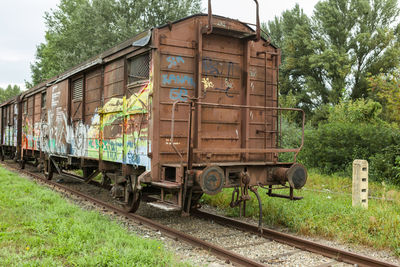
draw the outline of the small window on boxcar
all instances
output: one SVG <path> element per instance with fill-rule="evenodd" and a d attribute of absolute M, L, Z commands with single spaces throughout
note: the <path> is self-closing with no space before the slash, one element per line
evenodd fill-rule
<path fill-rule="evenodd" d="M 72 87 L 72 100 L 82 100 L 83 94 L 83 78 L 80 78 L 74 81 L 73 80 Z"/>
<path fill-rule="evenodd" d="M 149 79 L 150 63 L 150 54 L 148 51 L 147 53 L 136 56 L 128 60 L 128 84 L 134 83 L 140 81 L 147 80 Z"/>
<path fill-rule="evenodd" d="M 45 108 L 46 106 L 46 92 L 43 92 L 41 95 L 41 108 Z"/>

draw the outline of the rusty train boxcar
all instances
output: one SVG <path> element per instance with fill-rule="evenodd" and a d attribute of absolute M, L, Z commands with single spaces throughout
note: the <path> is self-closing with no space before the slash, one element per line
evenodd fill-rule
<path fill-rule="evenodd" d="M 0 105 L 1 121 L 0 125 L 1 137 L 0 143 L 1 145 L 1 157 L 3 161 L 6 154 L 11 158 L 15 158 L 16 156 L 17 139 L 18 111 L 18 97 L 9 100 Z"/>
<path fill-rule="evenodd" d="M 54 171 L 61 173 L 73 169 L 83 169 L 83 179 L 88 181 L 101 172 L 103 176 L 103 182 L 112 186 L 111 193 L 124 204 L 127 210 L 136 211 L 142 197 L 151 205 L 162 209 L 189 212 L 203 193 L 216 194 L 226 187 L 236 188 L 231 207 L 249 199 L 249 190 L 257 193 L 256 186 L 269 186 L 269 196 L 281 196 L 272 193 L 272 186 L 289 184 L 291 195 L 286 197 L 293 199 L 293 189 L 301 188 L 306 181 L 307 173 L 304 167 L 296 162 L 295 157 L 301 148 L 283 149 L 278 147 L 279 127 L 279 112 L 287 109 L 278 108 L 278 69 L 280 61 L 280 50 L 261 37 L 258 17 L 255 31 L 246 24 L 235 20 L 209 14 L 192 16 L 144 32 L 21 95 L 19 100 L 21 124 L 21 144 L 17 154 L 21 162 L 35 159 L 50 180 Z M 277 160 L 280 152 L 295 152 L 294 161 L 282 163 Z M 9 115 L 6 103 L 2 107 L 3 117 Z M 2 120 L 2 133 L 10 131 Z M 3 138 L 3 148 L 7 144 Z"/>

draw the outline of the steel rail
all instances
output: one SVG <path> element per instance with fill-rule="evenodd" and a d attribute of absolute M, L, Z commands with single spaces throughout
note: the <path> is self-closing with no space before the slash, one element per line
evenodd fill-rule
<path fill-rule="evenodd" d="M 335 248 L 315 242 L 277 231 L 262 227 L 262 232 L 259 231 L 258 226 L 222 216 L 198 210 L 196 210 L 191 213 L 197 217 L 215 221 L 223 225 L 228 225 L 244 231 L 261 235 L 263 237 L 291 246 L 327 257 L 331 258 L 337 261 L 340 261 L 351 264 L 357 264 L 358 266 L 377 267 L 398 267 L 398 265 L 382 261 L 362 255 Z"/>
<path fill-rule="evenodd" d="M 206 250 L 217 256 L 226 260 L 236 265 L 243 266 L 265 266 L 264 264 L 245 257 L 216 245 L 166 226 L 152 220 L 136 214 L 128 213 L 110 204 L 94 198 L 83 193 L 52 181 L 44 179 L 41 175 L 24 170 L 18 169 L 8 164 L 3 163 L 2 165 L 5 165 L 21 173 L 23 173 L 49 185 L 56 187 L 74 195 L 94 203 L 104 208 L 106 208 L 119 214 L 151 228 L 155 229 L 176 240 L 180 240 L 195 246 Z"/>

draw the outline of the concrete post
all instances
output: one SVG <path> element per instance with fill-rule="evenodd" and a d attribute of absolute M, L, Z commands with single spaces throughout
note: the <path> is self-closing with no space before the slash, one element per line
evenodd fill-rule
<path fill-rule="evenodd" d="M 365 160 L 354 160 L 353 163 L 353 167 L 352 190 L 352 206 L 356 206 L 361 205 L 361 207 L 368 209 L 368 162 Z"/>

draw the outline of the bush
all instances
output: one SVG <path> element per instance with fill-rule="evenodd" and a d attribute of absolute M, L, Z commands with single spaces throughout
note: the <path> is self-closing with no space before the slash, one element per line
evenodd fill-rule
<path fill-rule="evenodd" d="M 317 168 L 322 172 L 327 174 L 338 173 L 351 176 L 352 170 L 352 162 L 356 159 L 365 159 L 369 161 L 370 178 L 380 182 L 384 181 L 400 185 L 400 131 L 398 126 L 393 126 L 380 119 L 382 107 L 377 101 L 359 99 L 355 101 L 348 100 L 342 101 L 337 106 L 325 106 L 321 110 L 321 116 L 316 115 L 311 121 L 315 121 L 316 117 L 319 121 L 318 126 L 312 126 L 312 122 L 306 126 L 304 147 L 298 156 L 298 160 L 309 168 Z M 288 117 L 283 117 L 282 122 L 282 128 L 281 147 L 286 148 L 294 148 L 299 147 L 301 139 L 301 128 L 292 120 Z M 284 153 L 280 155 L 280 161 L 293 161 L 293 153 Z"/>
<path fill-rule="evenodd" d="M 290 123 L 284 116 L 281 121 L 281 131 L 282 133 L 280 141 L 280 147 L 283 148 L 298 148 L 301 144 L 301 136 L 302 132 L 300 127 L 295 123 Z M 279 161 L 282 162 L 291 162 L 293 161 L 294 153 L 292 152 L 288 152 L 286 153 L 280 153 L 279 156 Z"/>
<path fill-rule="evenodd" d="M 325 173 L 343 172 L 347 175 L 351 175 L 352 163 L 354 159 L 365 159 L 369 161 L 370 165 L 370 177 L 375 180 L 380 181 L 387 181 L 400 184 L 400 179 L 396 180 L 396 157 L 400 151 L 400 136 L 399 131 L 388 126 L 360 123 L 330 122 L 319 126 L 318 129 L 310 129 L 305 132 L 305 145 L 303 150 L 300 154 L 299 158 L 306 166 L 318 168 Z"/>
<path fill-rule="evenodd" d="M 374 155 L 370 157 L 369 162 L 370 176 L 375 180 L 381 182 L 386 181 L 395 184 L 400 185 L 400 145 L 391 145 L 385 149 L 381 152 Z"/>

